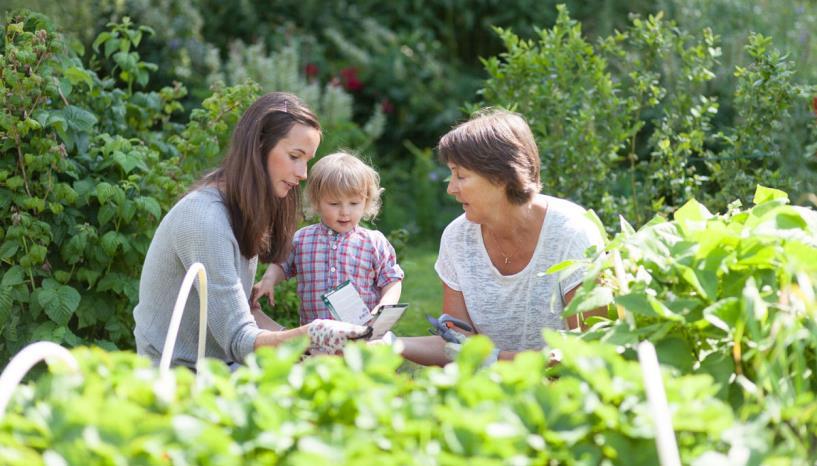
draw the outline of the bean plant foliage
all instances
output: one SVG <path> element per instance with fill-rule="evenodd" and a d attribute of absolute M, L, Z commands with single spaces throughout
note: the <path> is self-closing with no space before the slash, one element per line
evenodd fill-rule
<path fill-rule="evenodd" d="M 709 374 L 717 384 L 717 397 L 729 403 L 746 419 L 760 415 L 777 437 L 775 442 L 798 446 L 799 457 L 817 455 L 815 433 L 817 349 L 815 320 L 817 280 L 817 211 L 790 205 L 785 192 L 759 186 L 754 197 L 754 206 L 743 210 L 737 202 L 724 214 L 714 215 L 693 199 L 675 212 L 672 221 L 657 217 L 636 232 L 622 219 L 620 233 L 606 245 L 607 254 L 599 257 L 565 313 L 569 315 L 606 304 L 618 319 L 598 321 L 581 339 L 611 343 L 633 358 L 635 347 L 643 339 L 655 343 L 660 361 L 681 374 Z"/>
<path fill-rule="evenodd" d="M 148 83 L 153 66 L 142 61 L 136 49 L 149 29 L 131 24 L 127 19 L 113 24 L 95 40 L 87 66 L 73 43 L 64 39 L 44 16 L 26 12 L 8 13 L 3 24 L 0 63 L 0 217 L 4 218 L 0 231 L 0 360 L 5 360 L 30 340 L 51 340 L 71 346 L 90 342 L 110 349 L 133 347 L 131 311 L 137 300 L 139 275 L 146 250 L 160 218 L 188 184 L 200 164 L 187 162 L 221 151 L 224 143 L 218 137 L 230 122 L 227 109 L 242 108 L 253 96 L 252 86 L 217 92 L 211 99 L 210 117 L 205 124 L 197 114 L 186 128 L 172 120 L 186 91 L 180 83 L 151 93 L 137 90 Z M 96 70 L 103 61 L 111 76 Z"/>
<path fill-rule="evenodd" d="M 222 362 L 209 361 L 197 375 L 181 368 L 174 371 L 175 382 L 167 383 L 147 360 L 129 353 L 80 348 L 73 351 L 82 366 L 78 375 L 59 367 L 20 388 L 0 426 L 0 462 L 11 465 L 66 464 L 197 464 L 201 465 L 320 464 L 549 464 L 586 465 L 609 464 L 658 464 L 654 435 L 638 364 L 624 359 L 612 346 L 548 333 L 548 343 L 561 348 L 567 357 L 558 369 L 549 368 L 545 353 L 529 353 L 486 370 L 480 366 L 492 347 L 484 336 L 470 340 L 456 362 L 444 368 L 426 368 L 411 374 L 397 370 L 403 360 L 386 346 L 348 345 L 343 357 L 315 357 L 300 361 L 306 341 L 297 341 L 279 348 L 261 350 L 233 374 Z M 724 433 L 739 426 L 727 404 L 713 397 L 715 389 L 708 374 L 671 378 L 666 373 L 667 393 L 674 412 L 683 457 L 687 462 L 732 448 Z"/>

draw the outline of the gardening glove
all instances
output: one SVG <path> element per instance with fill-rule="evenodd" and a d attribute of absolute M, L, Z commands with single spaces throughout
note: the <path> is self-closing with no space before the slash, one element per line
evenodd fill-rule
<path fill-rule="evenodd" d="M 307 332 L 310 342 L 311 353 L 336 354 L 340 353 L 347 340 L 365 336 L 370 331 L 368 327 L 356 325 L 341 321 L 322 319 L 317 319 L 308 324 Z"/>

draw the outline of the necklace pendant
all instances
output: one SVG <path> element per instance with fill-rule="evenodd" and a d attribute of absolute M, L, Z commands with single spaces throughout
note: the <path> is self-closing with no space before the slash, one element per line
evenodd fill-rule
<path fill-rule="evenodd" d="M 508 265 L 510 263 L 510 259 L 509 257 L 505 257 L 504 262 L 505 265 Z"/>

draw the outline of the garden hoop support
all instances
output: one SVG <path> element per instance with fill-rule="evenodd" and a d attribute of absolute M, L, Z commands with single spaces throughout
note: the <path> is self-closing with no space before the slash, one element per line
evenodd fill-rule
<path fill-rule="evenodd" d="M 672 423 L 671 416 L 661 375 L 660 368 L 654 346 L 649 341 L 642 341 L 638 346 L 638 356 L 644 380 L 645 389 L 656 432 L 656 445 L 661 466 L 681 466 L 680 458 Z"/>
<path fill-rule="evenodd" d="M 10 401 L 15 389 L 30 369 L 40 361 L 45 360 L 50 365 L 52 360 L 58 360 L 66 365 L 74 372 L 79 372 L 79 364 L 73 355 L 65 348 L 55 343 L 46 341 L 40 341 L 28 345 L 15 355 L 0 375 L 0 418 L 4 417 L 7 406 Z"/>
<path fill-rule="evenodd" d="M 170 370 L 170 365 L 184 309 L 194 280 L 198 277 L 199 287 L 199 331 L 198 348 L 196 364 L 197 366 L 203 362 L 205 351 L 207 324 L 207 279 L 205 266 L 197 261 L 191 265 L 184 278 L 174 307 L 165 341 L 159 366 L 159 370 L 162 377 L 166 376 Z"/>

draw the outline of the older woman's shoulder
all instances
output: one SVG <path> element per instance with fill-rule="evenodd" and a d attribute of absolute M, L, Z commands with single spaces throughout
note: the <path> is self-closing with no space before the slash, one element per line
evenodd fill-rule
<path fill-rule="evenodd" d="M 564 199 L 550 196 L 546 196 L 548 203 L 548 217 L 547 221 L 551 231 L 557 231 L 560 236 L 572 237 L 575 236 L 589 236 L 595 242 L 601 238 L 597 226 L 587 217 L 587 210 L 583 207 L 571 201 Z"/>

